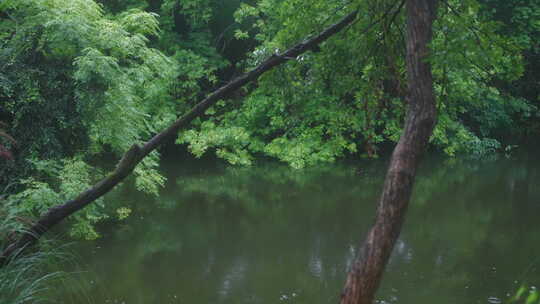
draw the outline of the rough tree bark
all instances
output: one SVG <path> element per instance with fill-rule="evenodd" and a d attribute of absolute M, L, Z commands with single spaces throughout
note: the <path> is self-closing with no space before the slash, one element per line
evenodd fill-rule
<path fill-rule="evenodd" d="M 0 256 L 0 268 L 18 252 L 36 242 L 41 236 L 63 220 L 107 193 L 128 176 L 129 176 L 140 161 L 164 142 L 169 137 L 177 135 L 179 130 L 188 126 L 193 119 L 200 116 L 211 106 L 246 84 L 256 80 L 265 72 L 292 59 L 307 51 L 315 48 L 324 41 L 340 31 L 355 20 L 358 12 L 354 11 L 335 24 L 329 27 L 317 35 L 300 43 L 281 53 L 273 55 L 252 70 L 238 77 L 226 85 L 215 91 L 166 129 L 156 135 L 142 146 L 135 144 L 125 153 L 114 171 L 89 189 L 81 193 L 75 198 L 52 208 L 45 214 L 17 241 L 7 246 Z M 370 26 L 365 31 L 369 30 Z"/>
<path fill-rule="evenodd" d="M 372 304 L 384 270 L 400 231 L 409 202 L 419 161 L 426 147 L 433 130 L 437 117 L 431 68 L 427 59 L 429 52 L 428 46 L 432 37 L 432 25 L 436 16 L 437 0 L 407 0 L 406 4 L 407 24 L 407 67 L 409 107 L 403 133 L 393 152 L 376 213 L 376 219 L 365 240 L 357 253 L 347 277 L 345 285 L 341 295 L 341 304 Z"/>

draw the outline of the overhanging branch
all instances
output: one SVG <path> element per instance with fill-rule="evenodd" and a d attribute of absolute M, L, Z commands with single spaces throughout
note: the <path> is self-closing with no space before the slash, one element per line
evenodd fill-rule
<path fill-rule="evenodd" d="M 354 11 L 336 23 L 315 36 L 300 43 L 281 53 L 273 55 L 252 70 L 238 77 L 226 85 L 218 89 L 212 93 L 166 129 L 157 134 L 142 146 L 135 144 L 125 153 L 114 171 L 92 187 L 81 193 L 75 198 L 50 209 L 17 241 L 7 246 L 0 257 L 0 267 L 6 264 L 9 259 L 26 248 L 38 241 L 41 236 L 63 220 L 107 193 L 131 174 L 135 167 L 150 153 L 163 143 L 169 137 L 177 135 L 179 130 L 188 126 L 192 120 L 202 115 L 210 107 L 236 90 L 249 83 L 258 79 L 262 74 L 271 69 L 314 48 L 353 22 L 359 11 Z"/>

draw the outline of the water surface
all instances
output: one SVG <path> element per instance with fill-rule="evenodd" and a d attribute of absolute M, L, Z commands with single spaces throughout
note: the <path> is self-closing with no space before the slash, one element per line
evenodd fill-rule
<path fill-rule="evenodd" d="M 110 204 L 125 205 L 133 209 L 132 215 L 123 223 L 102 227 L 103 239 L 76 247 L 85 262 L 81 267 L 92 271 L 91 294 L 96 303 L 228 303 L 232 304 L 251 303 L 336 303 L 349 265 L 359 242 L 371 224 L 385 169 L 385 161 L 354 162 L 295 171 L 279 164 L 262 164 L 249 168 L 234 168 L 212 161 L 168 162 L 163 168 L 169 182 L 158 198 L 142 195 L 127 185 L 109 197 Z M 540 214 L 539 163 L 532 154 L 486 162 L 428 158 L 423 164 L 403 232 L 392 255 L 378 297 L 380 303 L 496 303 L 506 300 L 523 282 L 533 286 L 540 281 L 538 218 Z"/>

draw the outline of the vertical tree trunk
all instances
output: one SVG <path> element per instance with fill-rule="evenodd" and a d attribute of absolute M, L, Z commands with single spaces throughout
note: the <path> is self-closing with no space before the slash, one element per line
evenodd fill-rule
<path fill-rule="evenodd" d="M 432 37 L 432 25 L 436 15 L 436 0 L 407 0 L 406 4 L 407 18 L 407 67 L 409 107 L 403 133 L 393 153 L 388 170 L 377 210 L 375 223 L 369 232 L 366 239 L 358 252 L 348 275 L 341 297 L 340 304 L 372 304 L 386 264 L 399 234 L 409 202 L 420 157 L 423 153 L 433 130 L 436 120 L 436 110 L 431 67 L 426 60 L 429 53 L 428 45 Z"/>

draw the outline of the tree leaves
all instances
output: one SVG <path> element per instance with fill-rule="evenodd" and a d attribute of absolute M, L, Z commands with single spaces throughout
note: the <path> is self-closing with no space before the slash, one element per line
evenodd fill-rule
<path fill-rule="evenodd" d="M 250 23 L 261 43 L 250 56 L 249 64 L 256 64 L 260 58 L 270 54 L 341 14 L 352 6 L 361 6 L 367 13 L 360 16 L 355 26 L 324 44 L 320 52 L 306 54 L 264 77 L 249 95 L 240 110 L 231 112 L 223 111 L 212 114 L 215 126 L 212 131 L 202 128 L 181 141 L 196 145 L 220 130 L 242 126 L 257 145 L 245 145 L 249 153 L 263 153 L 301 167 L 321 161 L 332 161 L 347 153 L 368 152 L 381 142 L 396 142 L 399 138 L 406 108 L 405 67 L 403 56 L 404 43 L 402 29 L 403 15 L 399 13 L 376 24 L 370 32 L 360 34 L 362 30 L 383 14 L 392 3 L 385 1 L 375 3 L 360 0 L 344 3 L 321 1 L 279 1 L 261 0 L 254 5 L 242 4 L 235 14 L 237 22 Z M 432 62 L 441 117 L 431 143 L 449 155 L 467 154 L 480 156 L 500 150 L 502 135 L 515 132 L 513 123 L 517 118 L 529 115 L 537 110 L 529 101 L 500 93 L 494 86 L 494 79 L 515 80 L 523 73 L 521 46 L 510 37 L 503 36 L 498 32 L 499 24 L 482 16 L 482 8 L 476 0 L 446 2 L 439 10 L 440 17 L 435 25 Z M 249 32 L 239 31 L 236 38 L 245 39 Z M 194 149 L 199 154 L 207 149 Z M 214 141 L 216 149 L 222 146 Z"/>

